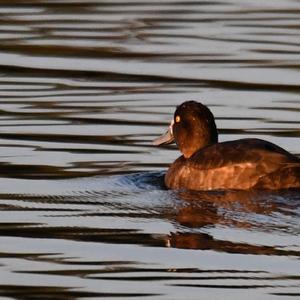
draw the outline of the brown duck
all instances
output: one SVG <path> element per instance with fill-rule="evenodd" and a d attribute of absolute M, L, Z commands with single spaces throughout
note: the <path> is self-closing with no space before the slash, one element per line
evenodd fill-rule
<path fill-rule="evenodd" d="M 175 141 L 183 155 L 181 156 L 172 163 L 165 176 L 165 183 L 168 188 L 175 189 L 205 190 L 224 189 L 277 189 L 300 188 L 300 159 L 278 146 L 270 142 L 259 139 L 242 139 L 220 143 L 218 143 L 218 134 L 213 114 L 205 105 L 194 101 L 188 101 L 177 107 L 172 121 L 168 131 L 163 135 L 154 141 L 154 145 L 166 144 Z"/>

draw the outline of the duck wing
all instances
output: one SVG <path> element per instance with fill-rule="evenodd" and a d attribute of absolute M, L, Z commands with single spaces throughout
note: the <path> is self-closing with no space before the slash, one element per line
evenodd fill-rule
<path fill-rule="evenodd" d="M 258 139 L 242 139 L 238 140 L 215 144 L 201 149 L 188 159 L 181 157 L 172 164 L 166 175 L 165 180 L 167 186 L 173 188 L 184 188 L 196 190 L 221 189 L 248 189 L 257 186 L 257 188 L 267 188 L 267 182 L 272 182 L 271 177 L 268 181 L 266 175 L 271 174 L 275 175 L 277 171 L 288 167 L 292 169 L 296 167 L 300 167 L 300 159 L 276 145 L 269 142 Z M 280 182 L 280 175 L 276 175 L 277 181 Z M 260 184 L 257 183 L 264 177 L 266 177 Z M 300 175 L 297 180 L 300 181 Z"/>

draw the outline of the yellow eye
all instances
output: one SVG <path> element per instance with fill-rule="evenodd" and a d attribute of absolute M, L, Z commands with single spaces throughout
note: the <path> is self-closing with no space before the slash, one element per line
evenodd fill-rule
<path fill-rule="evenodd" d="M 179 123 L 181 119 L 179 118 L 181 117 L 177 115 L 175 118 L 175 122 L 178 123 Z"/>

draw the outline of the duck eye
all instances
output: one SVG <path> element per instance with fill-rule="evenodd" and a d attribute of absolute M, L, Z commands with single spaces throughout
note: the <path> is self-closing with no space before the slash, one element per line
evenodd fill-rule
<path fill-rule="evenodd" d="M 175 122 L 177 123 L 181 122 L 179 121 L 181 120 L 179 115 L 178 114 L 175 118 Z"/>

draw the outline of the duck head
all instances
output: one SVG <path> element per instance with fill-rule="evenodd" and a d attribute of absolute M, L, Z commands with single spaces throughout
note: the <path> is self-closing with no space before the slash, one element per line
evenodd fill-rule
<path fill-rule="evenodd" d="M 155 145 L 169 144 L 175 141 L 185 158 L 189 158 L 200 149 L 207 146 L 218 142 L 218 134 L 213 115 L 209 109 L 204 105 L 195 101 L 187 101 L 178 106 L 174 114 L 174 117 L 169 127 L 167 132 L 153 141 L 154 146 Z"/>

